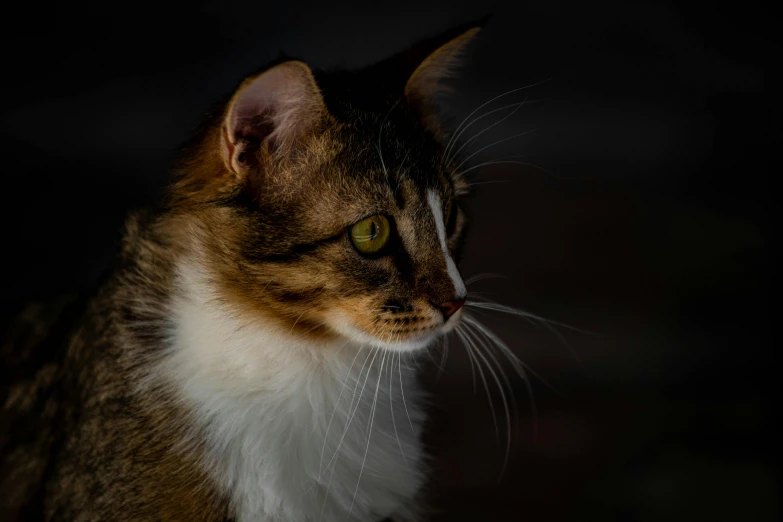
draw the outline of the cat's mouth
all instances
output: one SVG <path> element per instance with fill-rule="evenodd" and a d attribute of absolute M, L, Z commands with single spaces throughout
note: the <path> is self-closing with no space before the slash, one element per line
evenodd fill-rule
<path fill-rule="evenodd" d="M 424 349 L 441 336 L 455 328 L 460 321 L 463 311 L 459 310 L 445 320 L 439 312 L 422 307 L 409 307 L 401 311 L 382 309 L 374 313 L 348 313 L 344 310 L 335 310 L 331 315 L 329 322 L 333 329 L 348 340 L 370 346 L 397 351 L 414 351 Z"/>

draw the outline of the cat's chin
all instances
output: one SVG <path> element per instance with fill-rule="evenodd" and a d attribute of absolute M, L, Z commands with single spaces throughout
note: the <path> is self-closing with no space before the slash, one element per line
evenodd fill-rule
<path fill-rule="evenodd" d="M 341 323 L 332 327 L 349 342 L 354 344 L 400 352 L 410 352 L 425 349 L 441 335 L 441 329 L 435 329 L 417 336 L 393 341 L 385 340 L 370 334 L 346 322 Z"/>
<path fill-rule="evenodd" d="M 394 342 L 386 342 L 382 340 L 368 336 L 367 344 L 374 347 L 399 352 L 413 352 L 426 349 L 441 335 L 439 331 L 435 331 L 435 332 L 412 339 Z"/>

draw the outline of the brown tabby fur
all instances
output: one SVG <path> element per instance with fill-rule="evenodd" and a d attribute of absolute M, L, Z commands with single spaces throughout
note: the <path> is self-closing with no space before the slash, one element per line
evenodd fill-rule
<path fill-rule="evenodd" d="M 322 322 L 323 314 L 338 308 L 357 318 L 367 310 L 386 306 L 392 313 L 379 326 L 403 339 L 422 329 L 433 313 L 429 304 L 455 299 L 434 229 L 415 230 L 422 248 L 402 249 L 380 259 L 357 259 L 345 229 L 373 213 L 427 215 L 425 189 L 435 188 L 445 202 L 466 192 L 467 186 L 441 158 L 443 147 L 424 102 L 433 94 L 432 78 L 418 78 L 402 102 L 403 84 L 389 83 L 389 92 L 365 100 L 340 98 L 344 84 L 375 85 L 376 67 L 356 76 L 316 73 L 314 80 L 325 99 L 324 112 L 313 115 L 313 125 L 286 145 L 285 154 L 239 134 L 244 152 L 231 163 L 235 149 L 224 123 L 231 102 L 200 135 L 179 168 L 167 202 L 160 209 L 137 214 L 127 222 L 120 265 L 100 291 L 86 303 L 74 302 L 52 308 L 30 308 L 3 340 L 4 393 L 0 432 L 0 519 L 5 522 L 27 520 L 78 521 L 224 521 L 233 517 L 228 503 L 200 464 L 204 450 L 196 437 L 183 437 L 195 426 L 190 412 L 163 381 L 146 378 L 149 369 L 165 356 L 170 325 L 167 303 L 178 290 L 175 281 L 177 265 L 187 259 L 209 267 L 216 289 L 215 306 L 225 307 L 240 315 L 278 323 L 293 334 L 321 341 L 336 336 Z M 458 251 L 465 219 L 459 212 L 448 246 Z M 398 227 L 415 227 L 415 220 L 400 220 Z M 383 165 L 379 161 L 376 139 L 383 153 Z M 407 79 L 415 69 L 402 67 Z"/>

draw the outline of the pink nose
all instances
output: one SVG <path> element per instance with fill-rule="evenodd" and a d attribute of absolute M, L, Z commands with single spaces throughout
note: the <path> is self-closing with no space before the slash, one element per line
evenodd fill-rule
<path fill-rule="evenodd" d="M 442 303 L 438 306 L 442 312 L 444 317 L 444 321 L 446 321 L 453 315 L 465 304 L 466 300 L 465 298 L 457 300 Z"/>

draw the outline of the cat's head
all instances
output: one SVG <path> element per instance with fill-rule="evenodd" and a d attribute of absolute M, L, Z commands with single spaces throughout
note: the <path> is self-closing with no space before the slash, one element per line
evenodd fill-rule
<path fill-rule="evenodd" d="M 245 316 L 274 321 L 291 334 L 333 340 L 352 339 L 360 343 L 397 350 L 419 349 L 455 326 L 468 293 L 456 264 L 466 221 L 458 200 L 468 188 L 444 153 L 446 146 L 433 102 L 451 68 L 479 28 L 462 27 L 436 42 L 424 42 L 407 52 L 357 72 L 315 72 L 302 61 L 286 60 L 244 80 L 184 165 L 172 192 L 172 208 L 195 223 L 191 235 L 218 291 L 220 302 Z"/>

